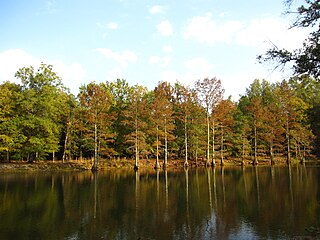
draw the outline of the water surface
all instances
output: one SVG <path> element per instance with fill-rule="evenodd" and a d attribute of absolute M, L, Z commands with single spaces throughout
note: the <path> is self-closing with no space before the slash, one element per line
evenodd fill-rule
<path fill-rule="evenodd" d="M 0 177 L 0 239 L 285 239 L 316 235 L 320 225 L 320 194 L 319 190 L 320 168 L 314 167 L 294 166 L 292 167 L 266 167 L 190 169 L 176 172 L 152 171 L 110 171 L 94 174 L 90 172 L 72 173 L 2 173 Z"/>

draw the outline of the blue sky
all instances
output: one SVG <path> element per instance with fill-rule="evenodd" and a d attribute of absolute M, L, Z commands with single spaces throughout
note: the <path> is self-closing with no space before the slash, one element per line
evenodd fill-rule
<path fill-rule="evenodd" d="M 55 70 L 72 93 L 76 94 L 81 85 L 93 81 L 100 82 L 111 81 L 124 77 L 131 85 L 138 84 L 153 89 L 159 81 L 181 82 L 186 85 L 193 85 L 194 81 L 207 77 L 216 77 L 220 79 L 226 91 L 226 96 L 231 95 L 236 100 L 255 78 L 278 81 L 289 76 L 289 72 L 272 72 L 272 66 L 257 64 L 256 56 L 266 51 L 272 44 L 291 49 L 299 46 L 307 33 L 301 29 L 287 30 L 293 18 L 283 15 L 285 8 L 282 0 L 244 0 L 240 1 L 228 0 L 186 0 L 182 1 L 112 0 L 12 0 L 0 2 L 0 81 L 15 81 L 14 74 L 20 67 L 32 65 L 37 68 L 41 61 L 52 64 Z"/>

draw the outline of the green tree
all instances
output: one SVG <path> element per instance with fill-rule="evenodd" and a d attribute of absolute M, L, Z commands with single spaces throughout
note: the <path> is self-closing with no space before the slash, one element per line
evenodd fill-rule
<path fill-rule="evenodd" d="M 21 141 L 23 140 L 23 136 L 21 136 L 20 130 L 18 127 L 17 120 L 18 114 L 17 107 L 17 103 L 21 96 L 21 86 L 14 83 L 11 83 L 7 81 L 0 85 L 0 152 L 6 152 L 6 160 L 10 162 L 10 154 L 18 150 L 21 146 Z"/>
<path fill-rule="evenodd" d="M 68 158 L 69 160 L 77 156 L 77 149 L 78 151 L 77 144 L 77 133 L 78 129 L 77 129 L 79 118 L 79 105 L 76 99 L 73 95 L 69 94 L 65 94 L 64 99 L 65 104 L 61 107 L 63 107 L 63 113 L 61 116 L 61 120 L 63 124 L 63 130 L 62 128 L 63 136 L 61 143 L 62 142 L 63 146 L 62 161 L 65 162 Z"/>
<path fill-rule="evenodd" d="M 297 97 L 301 98 L 308 106 L 305 113 L 307 118 L 304 122 L 304 124 L 309 124 L 315 139 L 310 141 L 310 146 L 314 142 L 315 149 L 315 153 L 320 157 L 320 83 L 318 80 L 307 75 L 301 75 L 303 76 L 294 77 L 289 80 L 289 85 L 294 91 Z"/>
<path fill-rule="evenodd" d="M 125 123 L 126 118 L 125 113 L 129 107 L 131 103 L 131 97 L 134 91 L 134 87 L 129 86 L 128 82 L 124 79 L 118 79 L 115 81 L 106 83 L 106 87 L 112 96 L 112 104 L 110 108 L 110 112 L 114 117 L 112 124 L 112 129 L 115 134 L 114 139 L 112 146 L 114 150 L 114 155 L 121 156 L 126 156 L 127 150 L 129 146 L 125 139 L 127 135 L 131 132 L 131 127 Z"/>
<path fill-rule="evenodd" d="M 266 109 L 263 105 L 262 96 L 262 87 L 260 81 L 256 79 L 250 86 L 246 91 L 246 96 L 242 100 L 242 101 L 246 101 L 246 109 L 245 109 L 250 119 L 251 130 L 252 130 L 251 138 L 253 142 L 253 148 L 254 156 L 253 165 L 257 165 L 258 163 L 258 145 L 261 141 L 261 139 L 259 139 L 259 134 L 260 136 L 262 132 L 263 134 L 264 121 L 264 117 L 266 113 Z"/>
<path fill-rule="evenodd" d="M 285 119 L 285 124 L 287 157 L 287 164 L 291 164 L 291 152 L 294 144 L 296 149 L 300 149 L 301 145 L 306 147 L 306 145 L 310 145 L 313 135 L 311 131 L 310 126 L 307 122 L 307 109 L 309 108 L 307 103 L 297 96 L 295 91 L 290 86 L 287 81 L 282 81 L 279 85 L 277 89 L 278 93 L 278 97 L 280 101 L 282 113 Z"/>
<path fill-rule="evenodd" d="M 58 151 L 61 132 L 61 123 L 60 118 L 63 109 L 62 107 L 65 102 L 61 96 L 65 94 L 66 90 L 62 85 L 60 77 L 53 71 L 53 67 L 42 63 L 36 72 L 33 67 L 21 68 L 15 75 L 22 83 L 22 94 L 17 106 L 19 114 L 17 118 L 18 125 L 24 140 L 21 147 L 21 154 L 26 157 L 29 162 L 42 156 L 46 156 L 48 153 L 52 153 L 54 158 L 54 153 Z"/>

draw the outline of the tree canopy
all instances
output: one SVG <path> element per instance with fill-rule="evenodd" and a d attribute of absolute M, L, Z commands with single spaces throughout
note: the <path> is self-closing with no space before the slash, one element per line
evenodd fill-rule
<path fill-rule="evenodd" d="M 287 64 L 292 64 L 293 71 L 295 75 L 307 74 L 313 77 L 318 78 L 320 77 L 320 46 L 319 42 L 320 34 L 320 27 L 319 23 L 320 17 L 320 0 L 305 0 L 305 4 L 298 7 L 296 11 L 291 11 L 292 4 L 295 0 L 287 0 L 286 3 L 289 9 L 286 14 L 296 14 L 296 19 L 293 23 L 291 27 L 294 28 L 305 28 L 310 29 L 309 36 L 305 39 L 300 48 L 290 51 L 285 48 L 281 49 L 275 46 L 268 50 L 264 55 L 260 55 L 257 57 L 260 62 L 276 62 L 276 68 L 280 67 L 284 68 Z"/>
<path fill-rule="evenodd" d="M 199 158 L 207 165 L 213 165 L 218 161 L 222 166 L 225 159 L 238 159 L 256 164 L 259 159 L 269 160 L 272 165 L 285 158 L 289 164 L 294 160 L 303 161 L 319 151 L 319 120 L 320 86 L 317 80 L 307 75 L 292 78 L 287 81 L 272 84 L 265 80 L 255 80 L 247 89 L 245 94 L 236 102 L 223 96 L 224 91 L 221 80 L 214 78 L 199 79 L 193 86 L 186 86 L 178 82 L 174 84 L 165 81 L 159 82 L 157 86 L 151 90 L 139 85 L 130 86 L 125 79 L 102 83 L 91 82 L 82 86 L 77 97 L 73 96 L 63 85 L 60 78 L 53 70 L 51 65 L 41 64 L 36 72 L 33 67 L 20 68 L 15 75 L 21 80 L 21 84 L 5 82 L 0 85 L 0 157 L 2 161 L 19 160 L 31 161 L 42 160 L 94 159 L 94 168 L 97 168 L 99 158 L 107 159 L 128 158 L 135 159 L 135 167 L 139 168 L 139 162 L 144 159 L 156 159 L 155 168 L 164 167 L 173 159 L 183 159 L 187 167 L 189 159 L 198 163 Z"/>

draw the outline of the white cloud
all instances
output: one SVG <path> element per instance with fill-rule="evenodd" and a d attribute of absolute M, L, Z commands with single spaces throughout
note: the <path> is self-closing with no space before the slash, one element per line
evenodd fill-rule
<path fill-rule="evenodd" d="M 162 71 L 161 78 L 162 80 L 171 82 L 172 83 L 176 82 L 177 80 L 180 82 L 189 86 L 192 86 L 196 80 L 201 79 L 208 77 L 214 77 L 214 71 L 215 69 L 213 64 L 209 63 L 206 59 L 198 57 L 198 58 L 189 59 L 183 63 L 183 69 L 179 72 L 171 70 L 167 70 L 163 72 Z"/>
<path fill-rule="evenodd" d="M 274 72 L 267 70 L 264 66 L 258 65 L 250 65 L 241 71 L 235 72 L 226 73 L 222 73 L 219 77 L 221 79 L 223 87 L 225 88 L 225 97 L 232 95 L 233 100 L 238 100 L 240 95 L 244 95 L 246 90 L 255 79 L 261 79 L 259 80 L 265 79 L 270 82 L 276 82 L 288 78 L 287 74 L 275 71 Z"/>
<path fill-rule="evenodd" d="M 177 80 L 180 81 L 182 80 L 180 79 L 183 79 L 182 75 L 176 72 L 176 71 L 171 70 L 167 70 L 163 72 L 162 72 L 161 76 L 161 80 L 163 81 L 167 81 L 171 83 L 175 83 Z"/>
<path fill-rule="evenodd" d="M 173 33 L 173 28 L 171 24 L 168 20 L 164 20 L 166 21 L 163 21 L 157 25 L 157 29 L 159 33 L 163 36 L 171 36 Z"/>
<path fill-rule="evenodd" d="M 117 52 L 110 49 L 104 48 L 95 49 L 102 54 L 107 58 L 114 60 L 115 62 L 119 63 L 122 68 L 126 68 L 130 62 L 133 63 L 137 62 L 137 58 L 136 54 L 132 51 L 124 50 L 126 51 Z"/>
<path fill-rule="evenodd" d="M 270 18 L 253 19 L 249 24 L 239 31 L 235 39 L 236 43 L 240 45 L 252 46 L 260 48 L 263 50 L 270 48 L 271 42 L 281 48 L 285 48 L 289 50 L 292 50 L 300 46 L 302 42 L 306 37 L 307 32 L 305 29 L 297 28 L 289 29 L 290 25 L 289 23 L 278 17 L 268 17 Z"/>
<path fill-rule="evenodd" d="M 53 70 L 61 77 L 66 87 L 70 89 L 72 93 L 77 93 L 81 84 L 83 81 L 86 74 L 86 70 L 83 68 L 81 64 L 77 63 L 66 64 L 61 61 L 57 60 L 49 63 L 52 64 L 54 68 Z"/>
<path fill-rule="evenodd" d="M 193 74 L 194 75 L 199 75 L 199 77 L 203 77 L 208 76 L 212 73 L 214 69 L 214 65 L 210 63 L 205 59 L 201 58 L 197 57 L 199 58 L 194 58 L 186 61 L 184 64 L 187 70 Z"/>
<path fill-rule="evenodd" d="M 115 30 L 119 28 L 119 24 L 114 22 L 111 22 L 107 23 L 106 27 L 109 29 Z"/>
<path fill-rule="evenodd" d="M 20 49 L 10 49 L 0 53 L 0 81 L 4 81 L 8 80 L 18 82 L 14 77 L 15 73 L 19 70 L 19 68 L 25 67 L 29 67 L 31 65 L 33 66 L 40 63 L 42 61 L 40 61 L 26 52 Z"/>
<path fill-rule="evenodd" d="M 149 12 L 150 14 L 154 14 L 165 13 L 165 7 L 160 5 L 156 5 L 152 6 L 150 9 L 149 7 Z"/>
<path fill-rule="evenodd" d="M 174 50 L 173 49 L 170 45 L 166 45 L 162 47 L 162 51 L 166 53 L 170 53 Z"/>
<path fill-rule="evenodd" d="M 106 74 L 105 78 L 110 81 L 113 81 L 115 79 L 120 79 L 125 78 L 123 70 L 121 67 L 117 67 L 107 71 Z"/>
<path fill-rule="evenodd" d="M 153 65 L 158 64 L 162 67 L 166 67 L 170 64 L 171 58 L 169 57 L 163 57 L 155 56 L 151 56 L 149 59 L 149 64 Z"/>
<path fill-rule="evenodd" d="M 76 63 L 66 64 L 59 60 L 49 60 L 44 58 L 40 59 L 33 56 L 25 51 L 21 49 L 11 49 L 0 53 L 0 81 L 9 80 L 18 83 L 20 82 L 14 77 L 15 73 L 19 70 L 19 68 L 32 66 L 36 69 L 38 68 L 41 62 L 47 63 L 53 65 L 53 69 L 62 79 L 63 84 L 70 89 L 72 93 L 76 94 L 85 76 L 86 72 L 80 63 Z"/>
<path fill-rule="evenodd" d="M 106 24 L 104 24 L 100 22 L 96 22 L 96 24 L 99 28 L 104 29 L 108 29 L 115 30 L 119 28 L 119 24 L 115 22 L 110 22 Z"/>
<path fill-rule="evenodd" d="M 193 39 L 199 42 L 213 45 L 220 42 L 227 43 L 233 43 L 238 45 L 254 47 L 264 51 L 270 48 L 271 43 L 281 48 L 292 50 L 300 46 L 302 41 L 306 38 L 308 31 L 305 29 L 297 28 L 289 29 L 290 23 L 285 19 L 278 17 L 267 17 L 251 20 L 250 22 L 230 21 L 221 22 L 221 18 L 219 21 L 215 21 L 211 13 L 208 13 L 204 16 L 196 16 L 191 19 L 184 29 L 183 35 L 185 39 Z"/>
<path fill-rule="evenodd" d="M 222 24 L 220 24 L 212 19 L 212 15 L 213 14 L 209 13 L 204 16 L 199 16 L 193 17 L 189 23 L 185 28 L 183 34 L 185 39 L 194 39 L 202 43 L 206 43 L 210 45 L 213 45 L 218 42 L 230 42 L 236 33 L 243 27 L 241 21 L 228 21 Z"/>
<path fill-rule="evenodd" d="M 48 0 L 44 3 L 46 4 L 45 13 L 48 14 L 53 14 L 57 12 L 56 5 L 56 1 L 54 0 Z"/>

